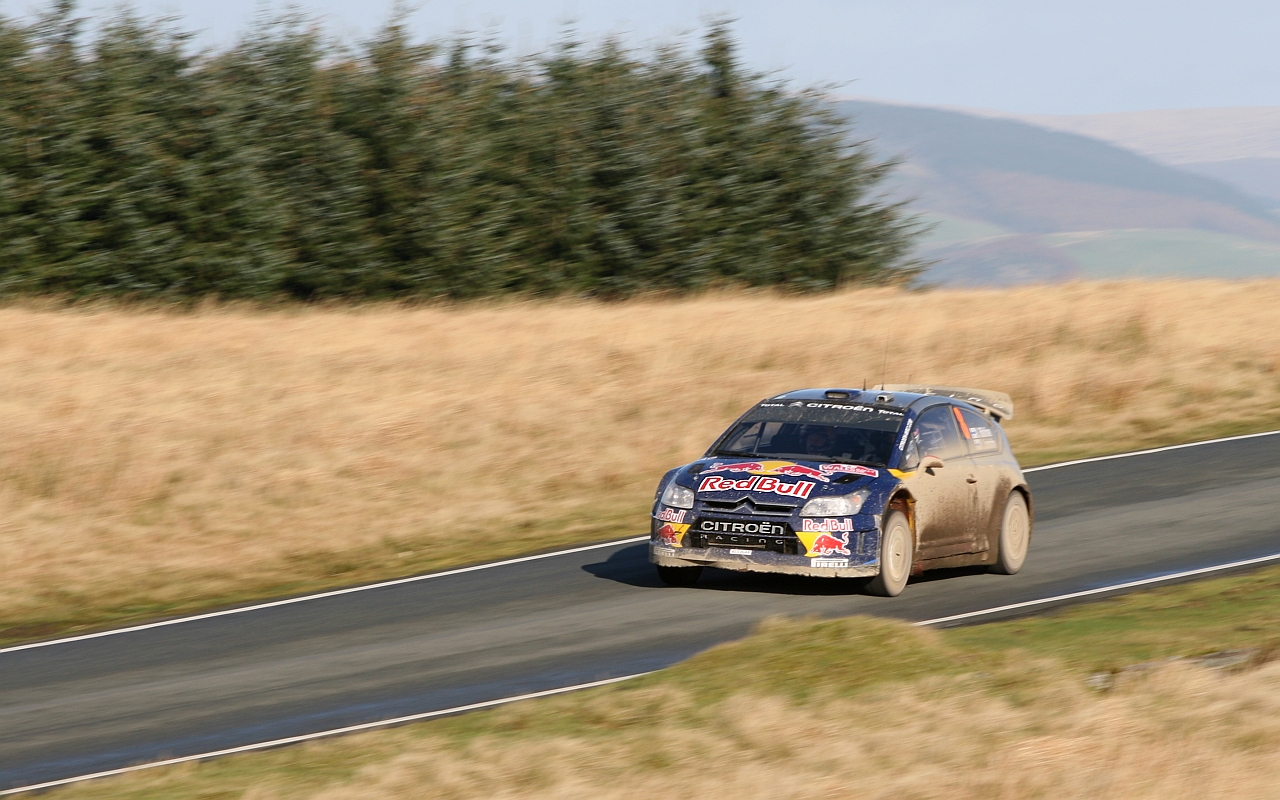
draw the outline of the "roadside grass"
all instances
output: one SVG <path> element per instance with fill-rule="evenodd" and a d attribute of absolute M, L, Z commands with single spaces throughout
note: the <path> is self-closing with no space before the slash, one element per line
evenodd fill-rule
<path fill-rule="evenodd" d="M 935 631 L 875 618 L 768 620 L 747 638 L 714 648 L 668 670 L 627 683 L 460 716 L 272 751 L 143 772 L 56 790 L 55 798 L 166 798 L 449 798 L 698 796 L 711 792 L 748 798 L 856 796 L 874 798 L 1151 798 L 1276 797 L 1280 791 L 1280 660 L 1275 660 L 1280 624 L 1280 567 L 1251 573 L 1149 590 L 1025 619 Z M 1155 658 L 1195 655 L 1237 648 L 1255 648 L 1255 657 L 1232 670 L 1210 670 L 1181 660 L 1127 673 L 1108 690 L 1089 689 L 1088 676 Z"/>
<path fill-rule="evenodd" d="M 1008 431 L 1025 465 L 1280 427 L 1280 281 L 1095 283 L 966 291 L 855 290 L 804 296 L 741 292 L 611 303 L 566 300 L 417 306 L 254 307 L 209 305 L 190 311 L 146 307 L 19 305 L 0 307 L 0 526 L 0 642 L 15 642 L 287 594 L 401 576 L 576 544 L 643 534 L 654 483 L 667 468 L 695 457 L 750 402 L 802 386 L 909 380 L 1009 390 L 1018 407 Z"/>

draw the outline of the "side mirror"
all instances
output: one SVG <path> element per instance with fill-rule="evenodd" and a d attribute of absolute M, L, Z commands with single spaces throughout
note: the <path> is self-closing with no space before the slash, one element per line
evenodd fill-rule
<path fill-rule="evenodd" d="M 919 466 L 922 469 L 930 472 L 935 469 L 939 469 L 945 466 L 945 462 L 941 458 L 931 455 L 927 455 L 922 458 Z"/>

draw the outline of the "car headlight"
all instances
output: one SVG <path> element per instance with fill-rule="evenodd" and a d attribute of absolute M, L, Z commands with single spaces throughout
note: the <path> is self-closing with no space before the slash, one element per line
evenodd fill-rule
<path fill-rule="evenodd" d="M 694 504 L 695 494 L 693 490 L 679 485 L 673 481 L 667 485 L 662 495 L 660 502 L 664 505 L 671 507 L 685 509 L 691 509 Z"/>
<path fill-rule="evenodd" d="M 869 491 L 865 489 L 845 495 L 824 497 L 819 497 L 809 500 L 801 510 L 800 515 L 807 517 L 825 517 L 848 516 L 858 514 L 869 495 Z"/>

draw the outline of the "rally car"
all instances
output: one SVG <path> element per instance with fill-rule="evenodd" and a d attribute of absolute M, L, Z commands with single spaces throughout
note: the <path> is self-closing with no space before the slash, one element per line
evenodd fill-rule
<path fill-rule="evenodd" d="M 1000 424 L 1014 414 L 1011 399 L 1003 393 L 954 387 L 888 385 L 870 389 L 804 389 L 767 398 L 750 409 L 726 430 L 701 459 L 669 471 L 659 483 L 651 516 L 650 558 L 664 584 L 687 586 L 697 581 L 704 566 L 735 570 L 869 579 L 865 588 L 874 595 L 897 596 L 912 575 L 931 568 L 984 565 L 993 572 L 1015 574 L 1026 559 L 1032 530 L 1032 496 Z"/>

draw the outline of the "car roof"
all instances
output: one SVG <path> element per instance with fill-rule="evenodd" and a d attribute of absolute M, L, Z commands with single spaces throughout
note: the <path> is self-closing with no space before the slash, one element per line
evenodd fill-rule
<path fill-rule="evenodd" d="M 999 422 L 1012 417 L 1012 403 L 1006 395 L 978 390 L 950 387 L 908 387 L 912 389 L 924 389 L 924 391 L 909 391 L 906 386 L 889 386 L 870 389 L 834 388 L 810 388 L 791 391 L 768 398 L 772 401 L 794 400 L 848 402 L 864 404 L 904 411 L 913 406 L 920 408 L 943 404 L 972 409 Z"/>
<path fill-rule="evenodd" d="M 810 388 L 791 391 L 768 398 L 771 401 L 795 400 L 851 402 L 869 404 L 900 409 L 905 409 L 920 400 L 928 398 L 942 402 L 954 402 L 946 396 L 918 394 L 918 393 L 855 389 L 834 387 L 835 388 Z"/>

